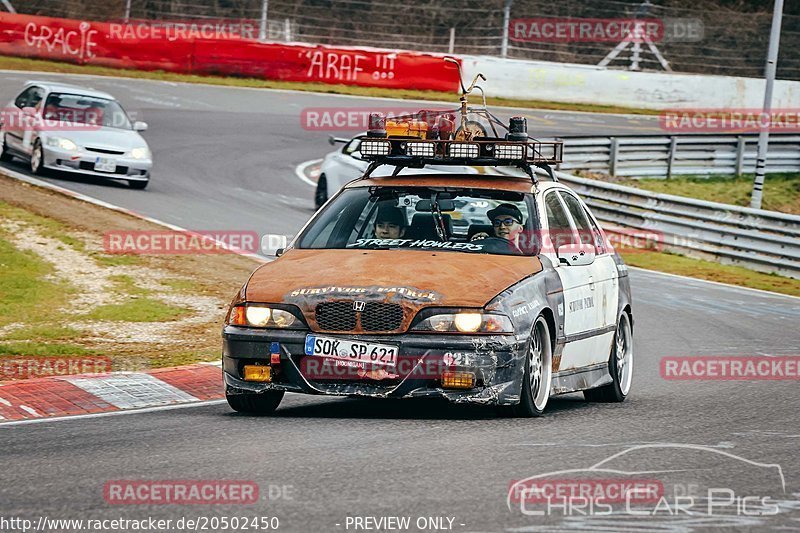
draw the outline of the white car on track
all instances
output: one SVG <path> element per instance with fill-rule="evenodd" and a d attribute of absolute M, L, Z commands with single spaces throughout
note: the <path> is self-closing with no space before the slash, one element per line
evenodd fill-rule
<path fill-rule="evenodd" d="M 147 123 L 132 121 L 115 97 L 103 92 L 61 83 L 30 81 L 3 110 L 0 122 L 0 159 L 6 162 L 16 157 L 28 161 L 32 174 L 43 174 L 47 169 L 104 178 L 126 180 L 131 188 L 143 189 L 148 185 L 153 162 L 151 151 L 140 133 L 147 129 Z"/>
<path fill-rule="evenodd" d="M 358 136 L 349 140 L 340 138 L 330 137 L 329 140 L 332 145 L 342 143 L 343 147 L 326 155 L 322 162 L 315 195 L 315 208 L 320 208 L 323 204 L 346 184 L 353 180 L 361 177 L 367 169 L 369 163 L 361 158 L 360 147 L 361 140 Z M 439 166 L 433 165 L 423 169 L 416 169 L 410 168 L 402 170 L 402 174 L 422 174 L 432 171 L 463 174 L 478 174 L 476 168 L 464 166 Z M 390 175 L 393 169 L 389 167 L 385 167 L 375 170 L 373 176 Z"/>

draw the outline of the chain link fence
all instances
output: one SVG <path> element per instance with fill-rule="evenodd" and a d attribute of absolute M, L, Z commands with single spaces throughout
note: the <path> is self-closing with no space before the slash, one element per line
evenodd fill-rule
<path fill-rule="evenodd" d="M 234 20 L 247 23 L 258 29 L 261 37 L 271 40 L 296 41 L 343 46 L 365 46 L 446 53 L 500 56 L 503 52 L 511 58 L 598 65 L 615 47 L 615 42 L 531 42 L 519 40 L 513 31 L 505 32 L 505 7 L 512 25 L 516 19 L 551 17 L 564 20 L 644 18 L 666 21 L 691 21 L 702 28 L 701 38 L 690 41 L 664 40 L 652 43 L 674 71 L 679 72 L 755 77 L 763 76 L 771 19 L 772 2 L 753 0 L 667 0 L 656 3 L 613 0 L 601 1 L 565 0 L 557 2 L 536 0 L 421 0 L 405 4 L 384 0 L 105 0 L 10 0 L 19 13 L 94 20 L 142 19 L 148 20 L 207 21 Z M 800 2 L 791 2 L 786 5 L 781 36 L 781 52 L 778 63 L 778 78 L 800 80 L 800 56 L 795 52 L 800 46 Z M 642 70 L 664 70 L 650 46 L 624 48 L 609 65 L 618 68 L 629 68 L 634 61 Z"/>

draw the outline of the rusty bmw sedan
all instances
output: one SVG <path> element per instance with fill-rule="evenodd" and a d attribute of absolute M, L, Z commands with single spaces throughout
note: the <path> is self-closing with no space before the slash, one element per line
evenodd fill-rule
<path fill-rule="evenodd" d="M 387 137 L 373 132 L 362 139 L 362 152 L 372 163 L 363 177 L 345 186 L 312 217 L 278 258 L 257 268 L 230 304 L 223 331 L 223 368 L 227 401 L 235 411 L 263 414 L 275 411 L 286 392 L 387 398 L 442 397 L 451 401 L 492 405 L 519 416 L 541 416 L 553 395 L 581 391 L 589 401 L 623 401 L 630 391 L 633 365 L 633 319 L 627 269 L 586 204 L 570 189 L 559 183 L 548 165 L 559 158 L 558 144 L 484 137 L 467 140 L 422 140 L 411 137 Z M 441 173 L 401 175 L 400 168 L 433 164 L 514 166 L 526 171 L 469 175 Z M 391 176 L 370 176 L 372 170 L 387 163 L 399 169 Z M 539 180 L 531 167 L 546 168 L 551 180 Z"/>

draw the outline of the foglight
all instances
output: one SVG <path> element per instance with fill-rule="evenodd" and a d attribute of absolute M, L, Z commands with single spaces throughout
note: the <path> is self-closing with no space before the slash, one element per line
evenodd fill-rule
<path fill-rule="evenodd" d="M 428 157 L 434 157 L 435 151 L 435 144 L 430 142 L 408 142 L 407 145 L 407 153 L 409 156 Z"/>
<path fill-rule="evenodd" d="M 390 145 L 389 141 L 364 140 L 361 142 L 360 149 L 362 155 L 369 156 L 385 156 L 389 154 L 390 150 Z"/>
<path fill-rule="evenodd" d="M 471 372 L 451 371 L 446 371 L 442 373 L 441 380 L 443 388 L 458 389 L 470 389 L 475 387 L 476 378 L 475 374 Z"/>
<path fill-rule="evenodd" d="M 499 159 L 510 159 L 519 160 L 524 159 L 525 146 L 521 145 L 509 145 L 499 144 L 495 146 L 495 156 Z"/>
<path fill-rule="evenodd" d="M 450 143 L 448 152 L 450 157 L 457 158 L 477 158 L 479 154 L 479 147 L 477 144 L 469 143 Z"/>

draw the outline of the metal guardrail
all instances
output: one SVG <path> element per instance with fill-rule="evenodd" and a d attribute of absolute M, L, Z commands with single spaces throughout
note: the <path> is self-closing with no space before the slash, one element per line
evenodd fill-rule
<path fill-rule="evenodd" d="M 564 162 L 558 166 L 558 170 L 583 170 L 623 177 L 670 177 L 674 175 L 741 174 L 755 172 L 758 134 L 736 135 L 693 135 L 617 137 L 559 137 L 564 143 Z M 766 172 L 771 173 L 800 172 L 800 134 L 770 133 Z"/>
<path fill-rule="evenodd" d="M 556 172 L 558 179 L 578 193 L 602 222 L 606 231 L 619 235 L 622 241 L 634 231 L 636 235 L 649 234 L 648 244 L 655 244 L 658 249 L 749 268 L 755 270 L 800 279 L 800 216 L 736 206 L 665 194 L 660 194 L 640 189 L 578 177 L 562 172 Z M 523 176 L 519 171 L 502 169 L 503 173 Z"/>

